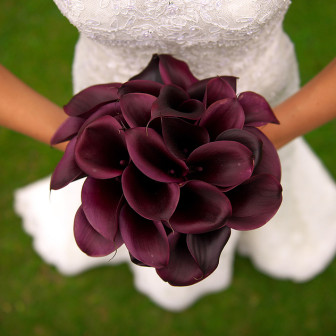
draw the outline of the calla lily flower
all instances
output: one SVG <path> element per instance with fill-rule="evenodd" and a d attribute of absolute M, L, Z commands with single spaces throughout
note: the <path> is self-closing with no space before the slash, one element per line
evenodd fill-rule
<path fill-rule="evenodd" d="M 176 209 L 169 222 L 171 227 L 177 232 L 194 234 L 203 233 L 215 230 L 223 226 L 227 218 L 231 216 L 232 211 L 230 201 L 219 189 L 214 186 L 202 181 L 193 180 L 185 183 L 181 189 L 180 199 Z"/>
<path fill-rule="evenodd" d="M 129 93 L 124 95 L 120 99 L 120 103 L 122 111 L 123 116 L 130 127 L 134 128 L 135 127 L 145 127 L 148 123 L 151 117 L 151 109 L 153 104 L 156 100 L 156 97 L 152 95 L 144 93 Z"/>
<path fill-rule="evenodd" d="M 207 130 L 203 127 L 191 124 L 186 121 L 182 119 L 176 118 L 162 118 L 162 133 L 163 139 L 168 149 L 177 157 L 181 159 L 185 159 L 189 156 L 192 151 L 200 146 L 209 142 L 210 138 Z"/>
<path fill-rule="evenodd" d="M 279 124 L 279 122 L 275 116 L 270 106 L 263 96 L 261 96 L 256 93 L 248 91 L 249 92 L 244 92 L 239 95 L 238 100 L 244 111 L 245 115 L 245 122 L 246 126 L 254 126 L 256 127 L 264 125 L 268 123 L 272 123 Z"/>
<path fill-rule="evenodd" d="M 122 239 L 119 233 L 114 240 L 108 239 L 96 231 L 91 225 L 87 219 L 83 210 L 81 206 L 77 212 L 75 217 L 74 224 L 74 233 L 77 244 L 81 250 L 90 256 L 95 257 L 105 256 L 117 250 L 123 243 Z"/>
<path fill-rule="evenodd" d="M 106 84 L 101 84 L 92 86 L 85 89 L 74 96 L 67 105 L 64 106 L 64 111 L 70 116 L 82 116 L 88 113 L 97 106 L 110 102 L 117 100 L 118 96 L 118 88 L 122 85 L 119 83 L 110 83 Z"/>
<path fill-rule="evenodd" d="M 98 179 L 107 179 L 119 176 L 128 164 L 129 156 L 126 148 L 125 137 L 121 126 L 114 117 L 106 115 L 94 121 L 88 125 L 79 137 L 76 144 L 75 153 L 76 161 L 80 168 L 88 175 Z"/>
<path fill-rule="evenodd" d="M 203 103 L 197 100 L 190 98 L 187 92 L 176 86 L 170 85 L 165 85 L 161 90 L 160 95 L 154 103 L 152 107 L 152 119 L 160 117 L 177 117 L 189 119 L 194 120 L 198 120 L 204 111 L 205 109 Z"/>
<path fill-rule="evenodd" d="M 201 269 L 197 263 L 194 259 L 188 248 L 186 241 L 186 235 L 185 235 L 176 232 L 169 235 L 169 246 L 170 252 L 168 265 L 165 267 L 159 268 L 156 270 L 158 275 L 165 281 L 174 286 L 186 286 L 195 284 L 203 279 L 203 273 Z"/>
<path fill-rule="evenodd" d="M 206 278 L 217 268 L 221 253 L 229 239 L 232 230 L 251 230 L 266 224 L 280 207 L 282 195 L 280 162 L 276 150 L 269 140 L 256 126 L 278 122 L 266 100 L 255 92 L 242 92 L 237 98 L 236 93 L 237 76 L 220 76 L 199 80 L 194 76 L 186 63 L 169 55 L 154 55 L 144 70 L 125 83 L 95 85 L 76 94 L 64 108 L 69 117 L 60 127 L 52 139 L 53 144 L 69 141 L 63 157 L 55 169 L 51 181 L 51 189 L 59 189 L 79 178 L 86 177 L 82 190 L 82 204 L 75 215 L 74 230 L 76 242 L 84 253 L 96 257 L 107 255 L 125 244 L 130 254 L 131 261 L 140 266 L 154 267 L 161 278 L 173 286 L 185 286 L 194 284 Z"/>
<path fill-rule="evenodd" d="M 106 238 L 113 241 L 117 235 L 118 229 L 118 210 L 121 204 L 123 194 L 120 182 L 114 179 L 108 180 L 98 180 L 91 177 L 88 177 L 84 183 L 82 190 L 82 208 L 86 217 L 92 228 Z"/>
<path fill-rule="evenodd" d="M 228 98 L 235 99 L 236 95 L 235 91 L 227 81 L 220 77 L 219 77 L 212 79 L 207 83 L 204 98 L 204 102 L 207 107 L 211 105 L 211 104 L 220 100 Z"/>
<path fill-rule="evenodd" d="M 79 167 L 75 159 L 75 149 L 77 138 L 73 138 L 68 144 L 66 148 L 65 152 L 62 158 L 56 167 L 52 175 L 51 180 L 50 188 L 56 190 L 60 189 L 64 187 L 70 183 L 86 175 L 83 172 Z"/>
<path fill-rule="evenodd" d="M 152 129 L 147 129 L 143 127 L 136 127 L 138 128 L 128 129 L 125 134 L 128 152 L 133 162 L 142 173 L 154 180 L 161 182 L 184 182 L 184 177 L 188 171 L 188 167 L 184 161 L 177 158 L 169 151 L 165 145 L 161 136 L 157 132 Z"/>
<path fill-rule="evenodd" d="M 244 111 L 239 103 L 236 99 L 227 98 L 214 102 L 205 112 L 200 120 L 199 125 L 205 127 L 208 131 L 212 139 L 214 139 L 222 132 L 226 130 L 234 128 L 241 129 L 243 128 L 245 120 Z"/>
<path fill-rule="evenodd" d="M 204 278 L 211 274 L 217 267 L 219 262 L 220 255 L 223 249 L 230 238 L 231 230 L 228 226 L 224 226 L 217 230 L 208 232 L 201 234 L 191 234 L 187 235 L 187 243 L 188 249 L 196 262 L 199 266 L 203 273 Z"/>
<path fill-rule="evenodd" d="M 139 170 L 131 163 L 125 170 L 122 176 L 122 186 L 124 195 L 129 205 L 139 214 L 145 218 L 153 220 L 169 220 L 175 211 L 180 197 L 180 187 L 175 183 L 164 183 L 153 180 L 148 177 Z"/>
<path fill-rule="evenodd" d="M 132 255 L 137 259 L 149 266 L 160 268 L 166 266 L 169 260 L 169 247 L 167 234 L 162 223 L 158 221 L 151 221 L 140 216 L 127 205 L 124 205 L 122 209 L 121 209 L 119 221 L 121 235 L 126 246 Z"/>

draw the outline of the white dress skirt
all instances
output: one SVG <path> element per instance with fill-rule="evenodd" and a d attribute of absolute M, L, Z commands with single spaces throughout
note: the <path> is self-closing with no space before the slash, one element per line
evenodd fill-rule
<path fill-rule="evenodd" d="M 238 92 L 249 90 L 262 94 L 272 105 L 276 105 L 299 89 L 298 72 L 293 45 L 282 29 L 283 18 L 290 4 L 290 0 L 176 0 L 172 1 L 158 0 L 143 1 L 139 0 L 54 0 L 61 11 L 79 30 L 80 36 L 76 49 L 73 69 L 74 93 L 96 83 L 123 82 L 141 71 L 154 53 L 168 53 L 187 62 L 193 72 L 199 79 L 219 75 L 238 75 Z M 161 280 L 152 268 L 140 267 L 130 263 L 127 248 L 121 247 L 116 254 L 100 258 L 89 257 L 79 250 L 73 236 L 73 219 L 80 202 L 80 194 L 83 181 L 76 181 L 62 190 L 49 192 L 49 177 L 17 190 L 15 196 L 15 210 L 22 217 L 24 229 L 33 237 L 34 248 L 43 259 L 66 275 L 77 274 L 93 267 L 128 262 L 133 273 L 136 288 L 162 307 L 171 310 L 182 310 L 207 293 L 218 291 L 228 287 L 231 283 L 233 258 L 236 251 L 250 257 L 256 268 L 273 277 L 305 282 L 320 273 L 334 257 L 336 246 L 336 185 L 318 159 L 303 140 L 299 137 L 279 151 L 282 167 L 283 203 L 278 213 L 268 224 L 259 229 L 247 232 L 233 231 L 230 239 L 221 256 L 218 268 L 212 275 L 199 283 L 188 287 L 173 287 Z"/>

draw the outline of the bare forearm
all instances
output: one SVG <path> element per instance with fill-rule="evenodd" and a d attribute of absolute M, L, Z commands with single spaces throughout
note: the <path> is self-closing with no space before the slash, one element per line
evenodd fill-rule
<path fill-rule="evenodd" d="M 49 144 L 52 136 L 61 123 L 65 120 L 66 116 L 61 108 L 36 92 L 17 78 L 1 65 L 0 66 L 0 125 L 31 137 L 42 142 Z M 64 149 L 64 143 L 57 148 Z"/>
<path fill-rule="evenodd" d="M 280 122 L 280 125 L 269 124 L 261 129 L 271 140 L 278 149 L 295 138 L 308 132 L 330 121 L 336 117 L 336 58 L 331 63 L 299 91 L 274 109 L 275 114 Z"/>

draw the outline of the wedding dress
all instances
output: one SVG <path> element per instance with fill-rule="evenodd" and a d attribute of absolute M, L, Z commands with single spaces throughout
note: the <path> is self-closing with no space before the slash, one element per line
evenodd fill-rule
<path fill-rule="evenodd" d="M 61 11 L 79 30 L 80 37 L 76 47 L 73 68 L 74 92 L 78 91 L 90 85 L 107 82 L 123 82 L 143 69 L 154 53 L 168 53 L 187 62 L 193 72 L 199 79 L 219 75 L 238 75 L 238 92 L 249 90 L 263 94 L 272 105 L 276 105 L 295 92 L 299 86 L 298 72 L 293 45 L 282 29 L 282 21 L 290 4 L 289 0 L 88 0 L 53 0 Z M 280 150 L 283 172 L 284 201 L 277 215 L 263 228 L 248 232 L 233 232 L 228 244 L 222 254 L 218 268 L 213 274 L 203 281 L 190 287 L 173 287 L 165 283 L 156 275 L 155 270 L 130 264 L 135 278 L 135 286 L 157 303 L 167 309 L 178 310 L 185 308 L 202 295 L 224 289 L 230 284 L 235 250 L 249 256 L 258 269 L 274 277 L 303 281 L 310 279 L 323 270 L 332 259 L 336 248 L 336 189 L 334 183 L 319 161 L 302 139 L 297 139 Z M 33 236 L 35 249 L 46 262 L 56 266 L 61 273 L 71 275 L 102 264 L 111 265 L 130 260 L 125 248 L 120 248 L 115 256 L 100 258 L 91 258 L 82 253 L 75 244 L 72 231 L 73 218 L 80 203 L 81 181 L 74 182 L 62 190 L 49 192 L 49 177 L 16 191 L 16 212 L 22 216 L 25 230 Z"/>

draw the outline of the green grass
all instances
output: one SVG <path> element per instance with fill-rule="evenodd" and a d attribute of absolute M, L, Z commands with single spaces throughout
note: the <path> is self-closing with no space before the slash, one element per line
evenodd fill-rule
<path fill-rule="evenodd" d="M 74 277 L 63 277 L 52 267 L 45 264 L 32 249 L 32 239 L 23 232 L 20 221 L 12 210 L 13 192 L 16 188 L 49 174 L 61 157 L 60 153 L 23 136 L 0 128 L 0 151 L 1 155 L 0 182 L 0 335 L 8 336 L 17 335 L 104 335 L 209 335 L 333 335 L 336 327 L 336 293 L 334 289 L 336 281 L 335 261 L 320 275 L 308 283 L 300 284 L 272 279 L 258 272 L 247 259 L 236 257 L 233 283 L 229 290 L 203 298 L 185 312 L 176 314 L 161 310 L 133 288 L 131 274 L 125 265 L 95 269 Z M 77 37 L 77 32 L 58 11 L 51 1 L 41 0 L 20 1 L 2 0 L 0 6 L 0 62 L 37 90 L 59 104 L 64 104 L 71 95 L 71 63 L 73 46 Z M 284 26 L 296 44 L 303 84 L 310 79 L 335 56 L 336 3 L 331 1 L 294 0 Z M 307 135 L 307 139 L 336 178 L 336 123 L 333 122 Z"/>

